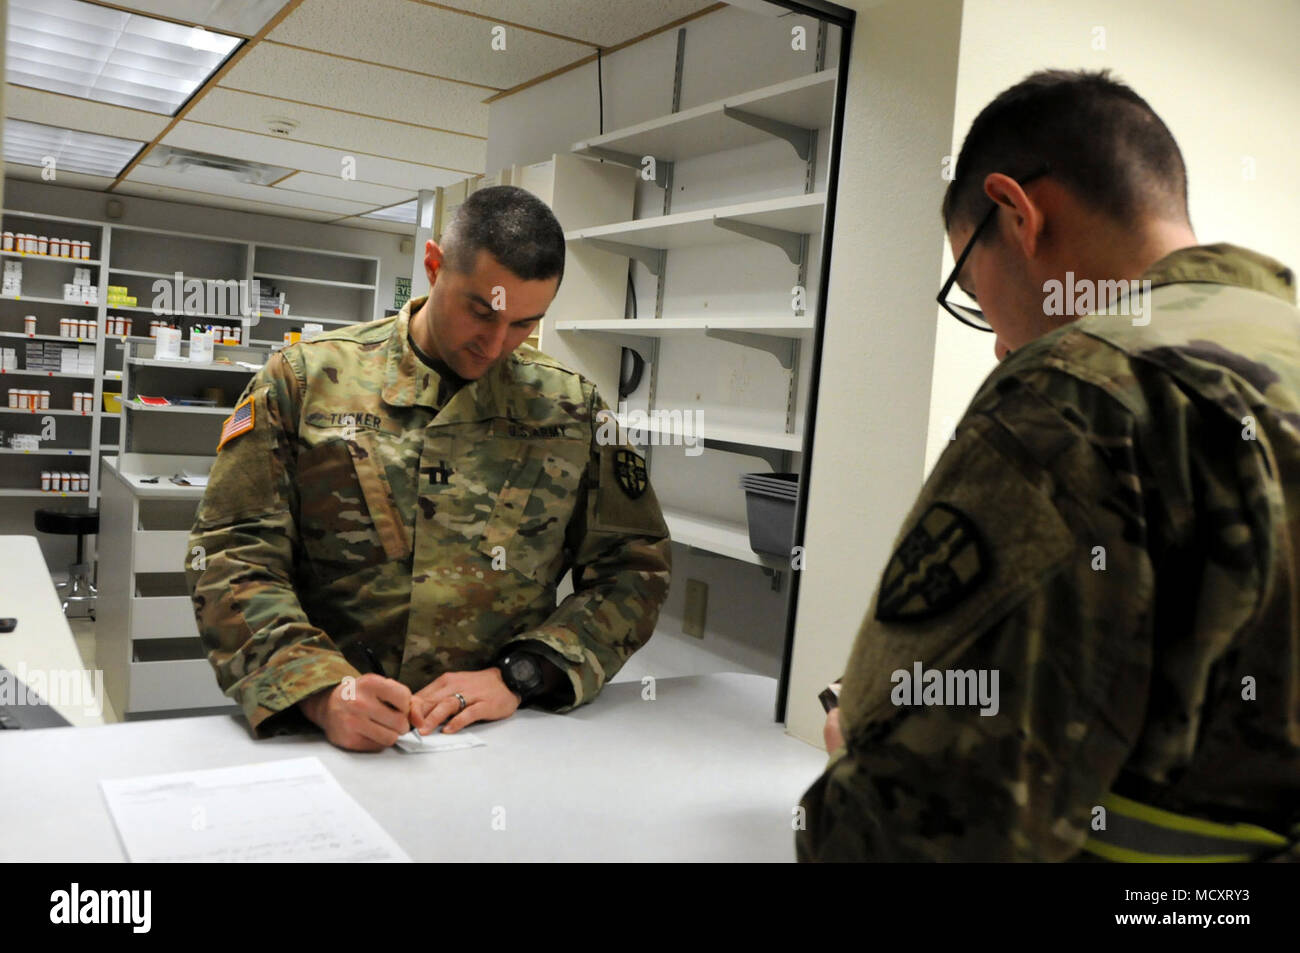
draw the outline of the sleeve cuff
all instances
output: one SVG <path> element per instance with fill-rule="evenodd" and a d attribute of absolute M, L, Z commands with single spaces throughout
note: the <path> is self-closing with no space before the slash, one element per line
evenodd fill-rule
<path fill-rule="evenodd" d="M 603 672 L 598 674 L 593 662 L 583 650 L 574 645 L 574 634 L 565 627 L 552 626 L 522 632 L 506 645 L 535 652 L 544 657 L 557 667 L 568 681 L 572 697 L 557 705 L 546 696 L 534 699 L 532 703 L 558 713 L 567 712 L 593 699 L 599 692 L 603 684 Z"/>
<path fill-rule="evenodd" d="M 233 686 L 227 693 L 241 705 L 254 738 L 260 739 L 290 729 L 298 723 L 312 724 L 295 706 L 302 700 L 324 689 L 338 684 L 348 677 L 359 678 L 362 674 L 338 652 L 292 646 L 275 655 L 267 666 Z"/>

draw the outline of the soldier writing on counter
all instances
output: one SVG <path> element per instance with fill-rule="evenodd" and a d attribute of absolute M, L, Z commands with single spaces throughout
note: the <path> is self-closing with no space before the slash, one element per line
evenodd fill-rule
<path fill-rule="evenodd" d="M 799 857 L 812 860 L 1300 860 L 1300 592 L 1300 323 L 1293 272 L 1274 259 L 1233 245 L 1199 245 L 1190 223 L 1183 156 L 1166 126 L 1141 96 L 1104 74 L 1051 71 L 1033 75 L 995 98 L 976 118 L 960 152 L 942 211 L 956 266 L 940 297 L 949 314 L 992 335 L 1000 364 L 981 385 L 908 517 L 853 647 L 837 710 L 825 725 L 831 764 L 805 796 L 806 829 L 796 836 Z M 961 682 L 995 685 L 999 696 L 982 709 L 971 692 L 945 694 Z M 924 667 L 939 677 L 897 690 Z"/>
<path fill-rule="evenodd" d="M 227 423 L 191 537 L 187 573 L 202 639 L 222 689 L 240 704 L 256 737 L 312 721 L 341 748 L 378 751 L 410 729 L 456 731 L 473 722 L 508 717 L 524 702 L 564 712 L 591 700 L 653 632 L 671 571 L 668 533 L 641 457 L 623 441 L 598 440 L 605 403 L 589 381 L 524 343 L 550 306 L 564 274 L 563 230 L 546 204 L 522 189 L 504 186 L 475 191 L 457 211 L 440 244 L 425 245 L 429 297 L 411 300 L 397 316 L 338 330 L 279 351 L 253 379 Z M 557 606 L 557 584 L 572 569 L 574 591 Z"/>

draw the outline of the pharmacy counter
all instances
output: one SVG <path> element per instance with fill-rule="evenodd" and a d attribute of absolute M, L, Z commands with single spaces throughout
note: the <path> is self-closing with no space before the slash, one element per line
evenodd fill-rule
<path fill-rule="evenodd" d="M 0 634 L 0 663 L 49 703 L 73 725 L 79 727 L 103 725 L 102 704 L 93 673 L 85 669 L 36 538 L 29 536 L 0 536 L 0 617 L 16 618 L 17 624 L 13 632 Z M 27 772 L 15 768 L 5 778 L 25 776 Z M 0 699 L 0 703 L 22 703 L 22 698 Z M 7 731 L 4 736 L 17 736 L 25 732 Z"/>
<path fill-rule="evenodd" d="M 505 721 L 471 726 L 483 747 L 409 756 L 395 749 L 363 754 L 336 749 L 319 734 L 251 740 L 241 715 L 144 721 L 79 731 L 30 731 L 0 747 L 0 774 L 25 777 L 6 803 L 6 837 L 0 840 L 0 861 L 88 862 L 125 860 L 98 781 L 315 756 L 415 861 L 792 861 L 798 800 L 824 767 L 825 755 L 769 721 L 775 680 L 756 675 L 718 674 L 612 684 L 591 704 L 563 716 L 525 709 Z"/>

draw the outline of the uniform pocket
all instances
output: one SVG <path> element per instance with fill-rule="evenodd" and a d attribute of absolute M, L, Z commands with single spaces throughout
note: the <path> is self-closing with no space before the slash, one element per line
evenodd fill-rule
<path fill-rule="evenodd" d="M 513 467 L 488 520 L 479 548 L 487 556 L 498 562 L 504 556 L 505 566 L 548 586 L 554 584 L 565 564 L 565 535 L 576 504 L 582 493 L 582 479 L 587 460 L 588 445 L 580 441 L 549 441 L 530 445 L 518 463 Z"/>
<path fill-rule="evenodd" d="M 310 562 L 322 577 L 332 578 L 355 572 L 385 560 L 388 556 L 376 525 L 350 448 L 343 439 L 329 439 L 298 454 L 298 476 L 300 507 L 298 526 L 301 543 Z"/>

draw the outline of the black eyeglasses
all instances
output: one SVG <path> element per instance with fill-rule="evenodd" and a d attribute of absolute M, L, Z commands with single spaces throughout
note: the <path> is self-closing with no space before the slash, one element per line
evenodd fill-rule
<path fill-rule="evenodd" d="M 956 283 L 966 260 L 983 231 L 994 218 L 1000 203 L 992 202 L 991 207 L 978 224 L 960 255 L 937 297 L 938 303 L 950 314 L 963 323 L 978 330 L 989 332 L 993 331 L 980 309 L 954 301 L 949 301 L 948 297 Z M 1018 184 L 1022 186 L 1049 173 L 1051 167 L 1046 166 L 1018 180 Z"/>

